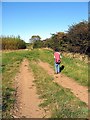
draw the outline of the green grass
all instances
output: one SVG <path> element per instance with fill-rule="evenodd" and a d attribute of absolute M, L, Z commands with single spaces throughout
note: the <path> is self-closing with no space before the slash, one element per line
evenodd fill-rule
<path fill-rule="evenodd" d="M 80 84 L 84 86 L 88 86 L 88 64 L 83 61 L 78 60 L 71 58 L 63 56 L 62 59 L 62 63 L 60 64 L 65 66 L 65 67 L 63 71 L 61 72 L 64 74 L 68 76 L 69 77 L 73 78 L 74 79 Z M 54 62 L 53 51 L 49 50 L 40 50 L 36 49 L 32 51 L 32 55 L 33 53 L 37 55 L 34 55 L 35 59 L 37 58 L 38 59 L 42 60 L 44 62 L 48 62 L 52 67 L 53 65 L 53 70 L 54 68 Z M 37 53 L 39 54 L 36 54 Z"/>
<path fill-rule="evenodd" d="M 11 108 L 12 108 L 15 101 L 15 98 L 14 93 L 15 95 L 14 83 L 13 79 L 18 71 L 19 67 L 20 64 L 23 58 L 23 56 L 16 52 L 12 52 L 8 53 L 3 53 L 2 56 L 2 77 L 3 75 L 2 82 L 2 105 L 3 103 L 2 110 L 2 116 L 3 118 L 7 118 L 11 117 L 10 112 Z"/>
<path fill-rule="evenodd" d="M 87 64 L 82 61 L 81 61 L 74 59 L 67 58 L 63 57 L 63 64 L 65 65 L 65 69 L 64 69 L 63 73 L 70 77 L 75 79 L 76 81 L 82 85 L 88 86 L 88 64 Z"/>
<path fill-rule="evenodd" d="M 75 59 L 63 56 L 62 59 L 62 63 L 60 64 L 65 66 L 65 67 L 63 71 L 61 72 L 66 75 L 67 75 L 67 76 L 72 78 L 74 79 L 80 84 L 84 86 L 88 86 L 88 64 L 83 61 L 82 61 Z M 53 65 L 53 70 L 54 68 L 54 61 L 53 52 L 54 51 L 50 50 L 35 49 L 29 52 L 28 50 L 26 53 L 26 55 L 24 51 L 25 56 L 24 54 L 25 57 L 29 59 L 36 60 L 36 61 L 40 59 L 41 60 L 44 62 L 48 62 L 52 67 Z"/>
<path fill-rule="evenodd" d="M 53 82 L 53 76 L 48 75 L 46 71 L 39 66 L 38 65 L 37 63 L 30 61 L 30 69 L 31 67 L 35 77 L 35 81 L 34 81 L 36 85 L 38 92 L 38 93 L 40 97 L 38 98 L 43 99 L 43 101 L 39 106 L 44 108 L 47 107 L 48 107 L 48 108 L 51 112 L 51 118 L 86 118 L 88 114 L 88 109 L 85 103 L 82 102 L 73 95 L 73 93 L 71 93 L 69 89 L 64 89 L 64 88 L 60 86 L 56 83 Z"/>
<path fill-rule="evenodd" d="M 9 112 L 10 114 L 10 108 L 12 108 L 13 104 L 15 101 L 14 95 L 15 91 L 13 84 L 14 84 L 13 78 L 14 78 L 19 69 L 19 66 L 23 59 L 26 58 L 33 61 L 33 60 L 37 62 L 38 60 L 42 60 L 44 62 L 48 62 L 53 68 L 54 70 L 54 63 L 53 52 L 54 51 L 50 50 L 35 49 L 31 51 L 20 51 L 16 52 L 4 53 L 2 55 L 2 63 L 1 67 L 3 78 L 2 78 L 3 100 L 3 117 L 10 117 Z M 87 86 L 88 84 L 88 65 L 82 61 L 77 60 L 65 57 L 66 56 L 63 56 L 61 66 L 62 64 L 66 67 L 65 68 L 62 72 L 64 74 L 65 74 L 70 77 L 75 79 L 76 81 L 82 85 Z M 42 86 L 42 90 L 43 94 L 45 89 L 48 91 L 42 95 L 43 98 L 47 96 L 52 96 L 52 92 L 54 95 L 55 93 L 55 96 L 59 96 L 60 93 L 62 96 L 62 97 L 58 98 L 61 102 L 61 98 L 64 100 L 63 97 L 67 95 L 62 92 L 59 92 L 61 88 L 56 84 L 51 82 L 53 79 L 53 77 L 46 75 L 47 76 L 45 79 L 45 73 L 42 73 L 42 77 L 41 77 L 44 82 L 45 85 L 44 86 L 47 86 L 47 88 L 45 87 L 44 89 L 43 85 Z M 44 106 L 50 103 L 52 99 L 57 99 L 52 97 L 51 100 L 46 100 L 42 105 Z M 39 75 L 34 75 L 37 76 L 35 77 L 39 79 L 38 76 Z M 33 71 L 33 72 L 37 73 L 38 71 Z M 62 105 L 63 105 L 64 107 L 65 100 Z M 49 82 L 49 86 L 47 84 L 47 82 Z M 41 87 L 39 84 L 37 87 Z M 72 115 L 73 114 L 76 114 L 74 113 L 72 111 Z M 61 112 L 60 113 L 56 112 L 56 113 L 60 114 Z M 68 108 L 68 112 L 70 111 Z M 59 102 L 60 106 L 62 106 L 61 105 Z M 39 68 L 35 69 L 37 70 Z M 41 84 L 43 82 L 39 83 Z M 41 89 L 40 92 L 41 94 Z M 55 110 L 57 111 L 56 108 Z M 70 114 L 71 114 L 71 113 L 67 113 Z M 59 115 L 54 115 L 57 116 Z M 45 82 L 46 80 L 46 84 Z M 64 93 L 65 91 L 66 91 L 65 89 Z M 65 95 L 63 96 L 63 94 Z M 66 97 L 65 99 L 67 99 Z M 61 117 L 63 117 L 62 115 Z M 50 86 L 50 89 L 49 87 Z M 82 108 L 83 110 L 83 107 Z"/>

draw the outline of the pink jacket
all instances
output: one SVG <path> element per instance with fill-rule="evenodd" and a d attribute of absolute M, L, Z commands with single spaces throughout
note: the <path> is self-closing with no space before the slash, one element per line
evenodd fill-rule
<path fill-rule="evenodd" d="M 60 58 L 60 53 L 59 52 L 55 52 L 54 55 L 55 61 L 56 63 L 59 59 L 60 61 L 61 56 Z"/>

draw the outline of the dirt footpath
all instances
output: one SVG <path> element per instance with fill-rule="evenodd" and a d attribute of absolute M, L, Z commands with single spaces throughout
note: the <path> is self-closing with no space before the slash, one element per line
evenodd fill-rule
<path fill-rule="evenodd" d="M 50 117 L 47 115 L 49 114 L 45 112 L 45 110 L 40 108 L 39 105 L 42 101 L 39 98 L 39 97 L 36 92 L 37 92 L 36 89 L 34 82 L 33 84 L 34 78 L 34 77 L 32 73 L 29 69 L 28 66 L 29 68 L 29 64 L 28 60 L 25 59 L 22 63 L 20 67 L 20 71 L 19 72 L 15 79 L 15 80 L 17 91 L 16 95 L 17 101 L 15 105 L 14 116 L 16 118 L 45 118 Z"/>
<path fill-rule="evenodd" d="M 38 96 L 34 81 L 34 77 L 32 72 L 29 68 L 29 63 L 27 59 L 24 59 L 24 60 L 21 65 L 20 68 L 19 72 L 15 78 L 15 88 L 17 89 L 16 98 L 16 103 L 15 105 L 13 114 L 14 118 L 50 118 L 50 112 L 45 110 L 44 108 L 40 108 L 39 105 L 41 102 L 42 104 L 42 100 L 39 99 L 39 94 Z M 54 81 L 52 82 L 57 82 L 57 83 L 65 88 L 69 88 L 73 93 L 73 94 L 88 105 L 88 88 L 80 85 L 75 81 L 72 79 L 66 76 L 61 73 L 57 75 L 54 74 L 54 71 L 52 67 L 47 63 L 41 62 L 42 61 L 38 62 L 39 65 L 49 73 L 47 74 L 54 76 Z"/>
<path fill-rule="evenodd" d="M 55 76 L 54 71 L 48 63 L 43 63 L 45 62 L 40 61 L 38 64 L 44 69 L 49 73 L 47 74 L 54 76 L 54 82 L 58 82 L 57 83 L 65 88 L 69 88 L 73 93 L 76 97 L 77 97 L 82 101 L 86 103 L 88 106 L 88 88 L 80 85 L 75 81 L 72 79 L 62 74 L 63 73 L 57 74 Z"/>

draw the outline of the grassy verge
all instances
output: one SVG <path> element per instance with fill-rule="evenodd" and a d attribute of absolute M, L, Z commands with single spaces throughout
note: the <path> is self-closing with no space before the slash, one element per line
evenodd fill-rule
<path fill-rule="evenodd" d="M 44 107 L 48 106 L 48 107 L 51 112 L 51 118 L 86 118 L 88 114 L 88 109 L 85 103 L 82 102 L 78 99 L 71 93 L 69 89 L 65 89 L 60 86 L 56 83 L 53 82 L 53 76 L 48 75 L 46 71 L 41 68 L 41 67 L 36 64 L 38 63 L 32 62 L 30 60 L 30 69 L 31 67 L 35 77 L 35 81 L 34 81 L 36 85 L 38 92 L 39 96 L 40 94 L 40 99 L 43 99 L 43 103 L 40 104 L 40 106 L 44 108 Z"/>
<path fill-rule="evenodd" d="M 45 62 L 47 62 L 54 67 L 54 64 L 53 51 L 49 50 L 35 49 L 31 51 L 20 51 L 7 53 L 3 53 L 2 56 L 2 66 L 1 66 L 3 78 L 2 79 L 2 88 L 3 94 L 2 92 L 3 98 L 3 117 L 10 117 L 10 107 L 11 109 L 15 100 L 14 96 L 15 90 L 13 86 L 14 81 L 13 80 L 14 77 L 18 71 L 19 66 L 24 57 L 30 59 L 28 60 L 32 60 L 36 61 L 40 59 L 41 60 Z M 72 59 L 67 57 L 63 56 L 61 66 L 62 64 L 66 67 L 65 68 L 62 72 L 63 73 L 70 77 L 74 78 L 79 83 L 82 85 L 83 85 L 87 86 L 88 84 L 87 80 L 88 80 L 87 76 L 88 69 L 88 65 L 85 63 L 81 61 Z M 45 72 L 42 71 L 42 76 L 39 78 L 41 79 L 45 81 L 45 80 L 46 79 L 46 85 L 48 88 L 45 87 L 45 89 L 44 89 L 42 84 L 43 92 L 46 88 L 48 91 L 47 92 L 51 89 L 53 89 L 49 94 L 51 97 L 51 93 L 54 93 L 55 88 L 57 92 L 58 89 L 60 89 L 58 85 L 54 85 L 54 88 L 53 86 L 54 82 L 53 84 L 51 81 L 53 79 L 52 77 L 48 77 L 48 75 L 45 74 Z M 35 74 L 37 73 L 38 74 L 41 72 L 39 71 L 38 73 L 38 66 L 36 69 L 37 71 L 34 70 Z M 61 93 L 55 92 L 55 95 L 57 94 L 59 97 L 59 94 L 62 94 L 62 92 Z M 49 103 L 48 99 L 44 104 L 49 104 Z M 38 75 L 35 75 L 38 80 L 39 81 Z M 61 102 L 61 95 L 60 98 L 58 98 Z M 49 89 L 49 86 L 51 86 L 53 87 Z M 63 107 L 65 101 L 64 101 L 62 105 Z M 56 112 L 59 114 L 62 112 L 58 113 L 58 111 Z M 46 96 L 48 95 L 45 92 Z M 63 94 L 66 95 L 64 92 Z M 45 75 L 46 75 L 46 78 L 45 78 Z M 68 104 L 67 101 L 66 104 Z M 68 98 L 63 98 L 66 99 Z M 80 107 L 82 110 L 81 106 Z M 54 99 L 53 97 L 52 99 Z M 61 117 L 63 117 L 62 115 Z M 51 82 L 51 85 L 50 83 Z M 51 100 L 50 101 L 51 103 Z M 61 107 L 61 104 L 60 105 Z M 84 110 L 84 107 L 83 108 Z"/>
<path fill-rule="evenodd" d="M 60 64 L 65 66 L 65 67 L 63 71 L 61 72 L 63 73 L 69 77 L 73 78 L 74 79 L 80 84 L 84 86 L 88 86 L 88 64 L 83 61 L 82 61 L 75 59 L 63 56 L 62 59 L 62 63 Z M 33 49 L 35 50 L 23 52 L 24 56 L 29 59 L 33 60 L 37 60 L 39 59 L 43 61 L 44 62 L 48 62 L 52 67 L 53 65 L 53 70 L 54 68 L 54 62 L 53 51 L 51 50 L 37 49 Z"/>
<path fill-rule="evenodd" d="M 73 78 L 74 79 L 80 84 L 84 86 L 88 86 L 88 64 L 82 61 L 71 58 L 70 58 L 63 56 L 62 59 L 62 63 L 60 64 L 65 66 L 65 67 L 63 71 L 61 72 L 63 73 L 69 77 Z M 51 65 L 52 65 L 54 69 L 54 64 L 53 51 L 49 50 L 36 49 L 32 51 L 32 55 L 34 52 L 34 56 L 32 56 L 36 59 L 37 57 L 37 59 L 41 59 L 42 61 L 47 62 Z"/>
<path fill-rule="evenodd" d="M 18 71 L 19 66 L 23 58 L 24 57 L 20 56 L 20 53 L 12 52 L 10 53 L 3 53 L 2 56 L 2 77 L 3 75 L 2 80 L 2 117 L 5 118 L 9 118 L 11 117 L 10 112 L 11 108 L 12 108 L 15 101 L 15 98 L 14 93 L 15 95 L 14 83 L 13 79 Z"/>

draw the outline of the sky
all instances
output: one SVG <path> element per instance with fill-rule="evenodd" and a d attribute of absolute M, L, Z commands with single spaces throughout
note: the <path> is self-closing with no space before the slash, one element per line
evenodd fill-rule
<path fill-rule="evenodd" d="M 47 38 L 51 37 L 51 34 L 59 32 L 67 32 L 70 25 L 71 26 L 72 24 L 76 24 L 84 20 L 88 20 L 88 2 L 2 2 L 2 34 L 0 30 L 0 34 L 2 35 L 6 35 L 4 36 L 10 35 L 8 36 L 12 35 L 16 36 L 20 35 L 21 39 L 22 39 L 26 42 L 29 42 L 29 39 L 34 35 L 38 35 L 40 36 L 42 40 Z"/>
<path fill-rule="evenodd" d="M 2 0 L 0 1 L 7 2 L 88 2 L 88 0 Z"/>

